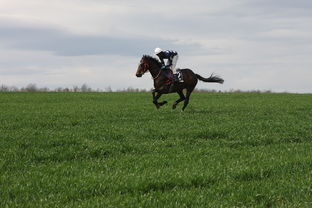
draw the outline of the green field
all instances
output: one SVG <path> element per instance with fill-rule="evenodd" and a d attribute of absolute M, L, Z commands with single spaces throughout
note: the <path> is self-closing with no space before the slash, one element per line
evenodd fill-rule
<path fill-rule="evenodd" d="M 151 93 L 0 93 L 0 207 L 180 207 L 312 207 L 312 94 L 214 93 L 193 93 L 186 111 L 180 113 L 181 104 L 174 111 L 169 104 L 157 110 L 152 103 Z M 171 103 L 179 96 L 166 94 L 160 100 L 166 99 Z"/>

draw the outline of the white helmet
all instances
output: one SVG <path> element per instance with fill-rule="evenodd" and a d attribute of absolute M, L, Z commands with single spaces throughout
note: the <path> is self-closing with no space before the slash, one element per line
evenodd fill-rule
<path fill-rule="evenodd" d="M 160 48 L 155 48 L 154 52 L 155 52 L 156 55 L 162 52 L 162 49 Z"/>

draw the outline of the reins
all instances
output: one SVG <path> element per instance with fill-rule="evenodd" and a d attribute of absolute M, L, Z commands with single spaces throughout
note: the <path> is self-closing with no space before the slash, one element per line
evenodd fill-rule
<path fill-rule="evenodd" d="M 153 77 L 154 80 L 158 78 L 159 77 L 161 73 L 161 69 L 160 68 L 159 72 L 155 78 Z"/>

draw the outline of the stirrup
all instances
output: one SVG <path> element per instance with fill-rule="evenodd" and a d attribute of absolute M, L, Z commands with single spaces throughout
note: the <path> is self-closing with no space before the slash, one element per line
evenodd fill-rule
<path fill-rule="evenodd" d="M 176 72 L 176 74 L 173 74 L 173 82 L 179 82 L 179 76 Z"/>

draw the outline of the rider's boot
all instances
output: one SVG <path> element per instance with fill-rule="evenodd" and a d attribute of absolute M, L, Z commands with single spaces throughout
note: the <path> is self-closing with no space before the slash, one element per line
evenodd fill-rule
<path fill-rule="evenodd" d="M 174 74 L 173 75 L 173 81 L 175 82 L 179 82 L 179 78 L 177 73 L 176 73 Z"/>

